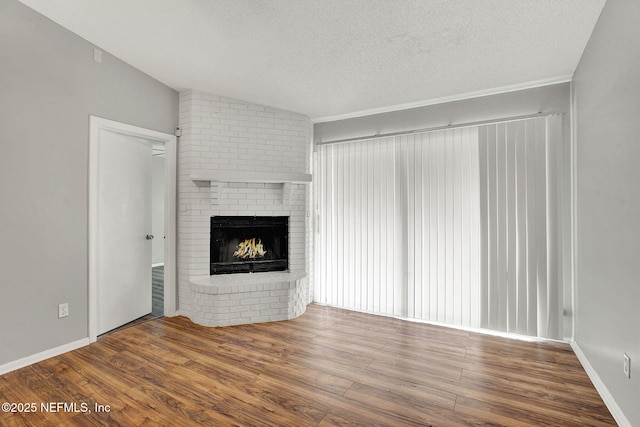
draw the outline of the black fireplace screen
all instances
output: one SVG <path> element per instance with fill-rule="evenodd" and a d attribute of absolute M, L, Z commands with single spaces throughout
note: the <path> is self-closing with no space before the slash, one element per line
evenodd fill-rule
<path fill-rule="evenodd" d="M 213 216 L 211 222 L 210 257 L 211 263 L 210 274 L 242 273 L 276 271 L 284 271 L 288 269 L 288 217 L 252 216 Z"/>

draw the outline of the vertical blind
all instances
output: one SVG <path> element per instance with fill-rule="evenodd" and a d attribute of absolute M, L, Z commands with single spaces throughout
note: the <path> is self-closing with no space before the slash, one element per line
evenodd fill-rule
<path fill-rule="evenodd" d="M 478 327 L 542 337 L 561 338 L 562 291 L 559 282 L 556 183 L 558 147 L 562 133 L 561 117 L 553 116 L 509 122 L 318 146 L 316 178 L 317 230 L 315 301 L 350 309 L 469 327 Z"/>

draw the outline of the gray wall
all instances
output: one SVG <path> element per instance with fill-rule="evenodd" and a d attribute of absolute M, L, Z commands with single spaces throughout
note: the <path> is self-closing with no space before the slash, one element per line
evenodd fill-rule
<path fill-rule="evenodd" d="M 577 294 L 576 341 L 632 425 L 640 425 L 640 173 L 640 25 L 640 3 L 636 0 L 612 0 L 607 2 L 574 76 L 574 103 L 576 119 L 577 169 L 577 263 L 576 286 Z M 622 371 L 624 351 L 632 357 L 632 378 L 627 380 Z"/>
<path fill-rule="evenodd" d="M 88 241 L 88 159 L 89 114 L 172 134 L 177 121 L 178 97 L 176 92 L 106 53 L 101 64 L 93 62 L 94 46 L 14 0 L 1 0 L 0 5 L 0 338 L 0 365 L 87 337 Z M 69 302 L 70 317 L 57 320 L 57 304 Z"/>

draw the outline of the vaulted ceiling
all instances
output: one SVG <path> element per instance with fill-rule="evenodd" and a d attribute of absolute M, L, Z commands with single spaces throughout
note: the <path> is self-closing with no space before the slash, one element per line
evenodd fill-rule
<path fill-rule="evenodd" d="M 25 4 L 87 40 L 176 90 L 194 89 L 302 113 L 320 121 L 455 98 L 570 80 L 606 0 L 144 0 L 20 0 Z"/>

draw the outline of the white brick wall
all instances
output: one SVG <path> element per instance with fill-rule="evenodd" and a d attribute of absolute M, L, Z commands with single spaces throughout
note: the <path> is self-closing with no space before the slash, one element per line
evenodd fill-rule
<path fill-rule="evenodd" d="M 311 294 L 311 184 L 227 183 L 193 182 L 189 174 L 228 171 L 261 172 L 310 173 L 312 125 L 307 116 L 195 91 L 180 93 L 180 125 L 182 129 L 178 155 L 178 298 L 179 312 L 203 324 L 213 325 L 218 318 L 222 324 L 236 324 L 238 319 L 255 319 L 278 320 L 291 316 L 299 310 L 271 306 L 269 302 L 256 303 L 262 298 L 245 289 L 229 301 L 239 301 L 235 307 L 229 307 L 230 302 L 215 301 L 192 284 L 189 278 L 209 276 L 209 231 L 210 217 L 216 215 L 246 215 L 289 216 L 290 227 L 289 240 L 289 271 L 306 273 L 306 277 L 295 281 L 294 289 L 288 292 L 308 304 Z M 243 314 L 238 314 L 239 307 L 244 307 Z M 285 312 L 285 317 L 274 319 Z"/>
<path fill-rule="evenodd" d="M 194 303 L 189 317 L 197 323 L 207 326 L 226 326 L 238 324 L 263 322 L 289 319 L 298 316 L 304 312 L 306 306 L 305 279 L 304 273 L 296 274 L 275 273 L 252 274 L 244 282 L 240 275 L 227 275 L 204 279 L 195 279 L 189 284 L 194 296 Z M 217 286 L 211 286 L 212 281 Z"/>

